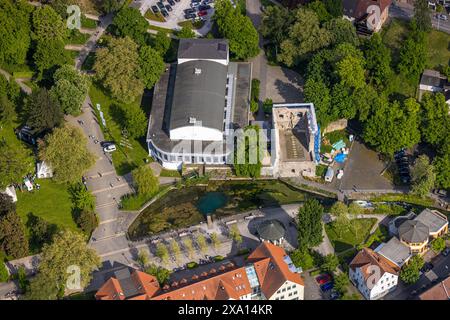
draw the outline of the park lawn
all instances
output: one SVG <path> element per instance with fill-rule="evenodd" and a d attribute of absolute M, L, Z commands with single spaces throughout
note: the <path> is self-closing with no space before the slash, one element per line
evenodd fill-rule
<path fill-rule="evenodd" d="M 354 225 L 357 224 L 358 226 L 358 231 L 356 235 L 350 228 L 343 232 L 341 236 L 338 235 L 334 227 L 334 222 L 325 225 L 325 229 L 330 241 L 335 249 L 337 253 L 345 251 L 355 247 L 359 245 L 365 241 L 369 234 L 371 229 L 376 222 L 376 218 L 370 218 L 366 219 L 354 219 L 350 220 L 350 224 Z"/>
<path fill-rule="evenodd" d="M 90 36 L 89 34 L 85 34 L 76 29 L 74 29 L 70 31 L 69 36 L 66 42 L 66 44 L 78 45 L 85 44 L 88 40 Z"/>
<path fill-rule="evenodd" d="M 449 64 L 450 54 L 449 45 L 450 39 L 450 35 L 433 29 L 428 35 L 428 39 L 427 68 L 439 69 L 439 66 L 445 66 Z M 401 47 L 409 32 L 407 22 L 396 19 L 393 19 L 389 25 L 382 32 L 383 41 L 392 51 L 392 60 L 394 65 L 397 65 L 399 57 L 399 52 Z"/>
<path fill-rule="evenodd" d="M 382 201 L 391 202 L 404 202 L 415 205 L 426 207 L 433 207 L 434 205 L 434 201 L 431 197 L 421 198 L 412 194 L 385 194 L 380 196 L 376 195 L 375 196 L 370 198 L 371 201 L 376 202 L 384 202 Z"/>
<path fill-rule="evenodd" d="M 54 183 L 51 179 L 38 179 L 35 181 L 41 185 L 40 190 L 34 190 L 31 192 L 25 191 L 21 192 L 17 190 L 17 194 L 18 200 L 16 204 L 17 212 L 22 219 L 22 220 L 26 225 L 27 219 L 27 215 L 31 212 L 35 215 L 45 220 L 62 228 L 67 228 L 73 230 L 78 230 L 78 229 L 72 217 L 72 204 L 67 185 Z"/>
<path fill-rule="evenodd" d="M 93 83 L 89 91 L 89 94 L 98 117 L 98 111 L 96 108 L 96 104 L 100 104 L 107 126 L 104 128 L 99 117 L 99 122 L 106 140 L 116 141 L 117 151 L 112 153 L 113 164 L 116 170 L 117 174 L 122 175 L 127 174 L 135 168 L 145 163 L 145 159 L 149 158 L 145 137 L 138 139 L 129 138 L 126 142 L 122 134 L 122 128 L 119 122 L 121 120 L 116 118 L 112 106 L 120 104 L 106 94 L 100 87 Z M 138 104 L 141 99 L 140 96 L 134 104 Z"/>
<path fill-rule="evenodd" d="M 153 30 L 160 31 L 164 32 L 168 34 L 173 34 L 175 31 L 172 29 L 161 27 L 153 25 L 149 25 L 148 29 Z"/>
<path fill-rule="evenodd" d="M 95 29 L 97 26 L 97 21 L 88 18 L 84 15 L 82 15 L 81 18 L 81 26 L 82 28 L 91 29 Z"/>
<path fill-rule="evenodd" d="M 144 17 L 149 20 L 160 22 L 164 22 L 166 21 L 164 17 L 158 12 L 157 14 L 153 13 L 154 12 L 150 9 L 145 13 Z"/>
<path fill-rule="evenodd" d="M 434 69 L 440 70 L 441 66 L 445 66 L 449 65 L 450 55 L 449 45 L 450 39 L 450 35 L 446 33 L 434 30 L 430 34 L 428 38 L 428 58 L 427 67 Z"/>

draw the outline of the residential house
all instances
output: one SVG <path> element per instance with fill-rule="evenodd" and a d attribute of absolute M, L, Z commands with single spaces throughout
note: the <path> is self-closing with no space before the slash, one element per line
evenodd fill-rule
<path fill-rule="evenodd" d="M 173 281 L 161 288 L 154 276 L 135 270 L 124 269 L 119 271 L 104 284 L 95 295 L 97 300 L 258 300 L 262 299 L 277 300 L 303 300 L 304 294 L 304 283 L 302 278 L 283 249 L 267 242 L 264 242 L 251 253 L 243 266 L 237 266 L 231 262 L 226 262 L 216 269 L 212 268 L 199 274 L 195 274 L 189 279 L 183 278 L 178 281 Z"/>
<path fill-rule="evenodd" d="M 388 260 L 399 268 L 408 262 L 412 255 L 410 247 L 404 244 L 396 237 L 392 237 L 387 243 L 383 243 L 378 246 L 374 251 Z"/>
<path fill-rule="evenodd" d="M 419 101 L 425 92 L 437 93 L 438 92 L 445 93 L 449 88 L 447 78 L 438 71 L 435 70 L 425 69 L 421 77 L 419 87 Z"/>
<path fill-rule="evenodd" d="M 349 266 L 349 278 L 367 300 L 375 300 L 379 299 L 396 288 L 398 281 L 398 276 L 400 268 L 382 255 L 375 252 L 368 248 L 363 248 L 352 260 Z"/>
<path fill-rule="evenodd" d="M 420 293 L 419 299 L 422 300 L 450 300 L 450 276 L 445 279 L 426 291 L 421 294 Z"/>
<path fill-rule="evenodd" d="M 342 0 L 344 17 L 354 23 L 359 33 L 365 34 L 369 34 L 380 31 L 383 25 L 386 21 L 389 15 L 389 8 L 392 3 L 392 0 Z"/>

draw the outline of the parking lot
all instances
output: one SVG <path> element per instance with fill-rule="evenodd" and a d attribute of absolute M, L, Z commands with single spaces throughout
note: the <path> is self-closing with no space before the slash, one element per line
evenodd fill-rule
<path fill-rule="evenodd" d="M 214 0 L 145 0 L 140 2 L 140 11 L 144 16 L 148 9 L 155 14 L 162 15 L 164 16 L 165 22 L 156 21 L 149 19 L 146 20 L 152 25 L 164 28 L 176 30 L 182 29 L 179 23 L 187 20 L 196 21 L 202 20 L 204 23 L 200 29 L 194 30 L 198 35 L 203 36 L 211 29 L 211 18 L 214 13 Z"/>

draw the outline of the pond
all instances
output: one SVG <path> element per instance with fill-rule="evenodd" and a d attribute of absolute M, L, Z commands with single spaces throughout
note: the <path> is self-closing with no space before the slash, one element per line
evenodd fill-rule
<path fill-rule="evenodd" d="M 228 216 L 262 207 L 276 206 L 285 204 L 302 202 L 309 198 L 321 199 L 322 203 L 334 202 L 333 199 L 323 197 L 310 193 L 300 191 L 278 180 L 258 180 L 254 181 L 209 181 L 206 186 L 193 186 L 172 190 L 146 208 L 137 218 L 129 228 L 128 233 L 130 239 L 135 240 L 161 232 L 186 227 L 206 221 L 205 215 L 210 215 L 214 218 Z"/>
<path fill-rule="evenodd" d="M 209 192 L 204 195 L 204 196 L 200 198 L 196 205 L 198 211 L 204 215 L 209 215 L 213 213 L 218 209 L 223 207 L 227 204 L 228 200 L 228 198 L 226 194 L 222 192 Z"/>

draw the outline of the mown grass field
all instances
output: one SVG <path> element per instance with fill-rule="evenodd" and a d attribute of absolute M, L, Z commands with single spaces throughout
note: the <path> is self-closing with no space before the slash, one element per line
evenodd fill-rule
<path fill-rule="evenodd" d="M 350 226 L 344 232 L 340 235 L 336 232 L 335 226 L 333 222 L 325 225 L 325 229 L 330 241 L 335 249 L 337 253 L 343 252 L 359 245 L 365 241 L 369 234 L 371 229 L 376 221 L 373 217 L 368 219 L 353 219 L 349 221 L 351 226 L 356 226 L 357 232 L 355 233 Z"/>

